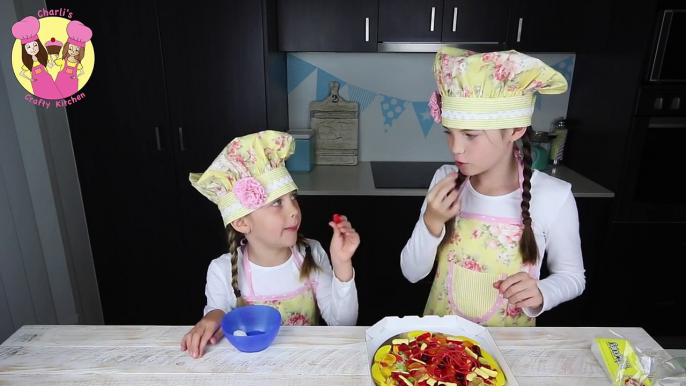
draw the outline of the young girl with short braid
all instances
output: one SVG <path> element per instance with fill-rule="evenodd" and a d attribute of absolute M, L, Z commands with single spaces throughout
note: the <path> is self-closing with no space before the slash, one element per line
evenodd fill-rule
<path fill-rule="evenodd" d="M 401 270 L 408 281 L 415 282 L 427 277 L 437 260 L 436 273 L 424 313 L 428 315 L 457 315 L 486 326 L 534 326 L 536 317 L 556 306 L 580 295 L 585 287 L 585 282 L 576 203 L 569 184 L 532 168 L 530 133 L 536 93 L 559 94 L 567 91 L 568 83 L 562 75 L 538 59 L 513 51 L 494 52 L 479 54 L 454 48 L 443 48 L 437 53 L 433 68 L 438 87 L 429 103 L 434 120 L 445 128 L 448 145 L 455 158 L 455 165 L 444 165 L 435 173 L 412 235 L 401 254 Z M 546 252 L 550 277 L 539 280 L 543 257 Z M 522 140 L 521 152 L 516 142 Z"/>
<path fill-rule="evenodd" d="M 205 291 L 207 302 L 203 317 L 183 339 L 181 348 L 195 358 L 202 356 L 208 343 L 215 344 L 224 335 L 219 325 L 225 314 L 237 307 L 254 304 L 268 305 L 278 310 L 282 317 L 282 325 L 316 326 L 320 315 L 328 325 L 356 325 L 358 313 L 358 301 L 351 259 L 360 243 L 360 238 L 344 215 L 328 223 L 334 232 L 330 245 L 331 263 L 319 241 L 304 238 L 299 232 L 302 217 L 297 200 L 297 187 L 285 166 L 285 160 L 294 153 L 295 144 L 290 134 L 273 131 L 263 131 L 237 138 L 228 145 L 203 174 L 191 174 L 190 181 L 195 188 L 219 207 L 228 234 L 229 252 L 213 260 L 209 266 Z"/>

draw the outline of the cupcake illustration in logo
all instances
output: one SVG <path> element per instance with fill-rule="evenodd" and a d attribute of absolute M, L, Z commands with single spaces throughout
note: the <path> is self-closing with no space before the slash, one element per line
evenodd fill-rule
<path fill-rule="evenodd" d="M 29 94 L 25 99 L 49 108 L 51 104 L 45 101 L 57 101 L 54 105 L 58 107 L 69 105 L 86 96 L 82 91 L 93 71 L 95 54 L 91 40 L 93 32 L 81 22 L 60 17 L 46 17 L 39 19 L 30 15 L 12 26 L 12 34 L 16 39 L 12 53 L 12 66 L 17 79 Z"/>
<path fill-rule="evenodd" d="M 45 47 L 53 62 L 54 62 L 54 60 L 59 54 L 62 48 L 63 44 L 59 41 L 55 40 L 53 36 L 50 41 L 46 42 Z"/>

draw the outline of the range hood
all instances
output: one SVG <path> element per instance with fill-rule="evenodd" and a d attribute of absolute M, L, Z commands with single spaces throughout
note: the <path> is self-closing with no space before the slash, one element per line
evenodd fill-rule
<path fill-rule="evenodd" d="M 441 47 L 448 46 L 479 52 L 484 52 L 504 50 L 506 46 L 505 43 L 497 42 L 414 42 L 378 42 L 378 52 L 393 53 L 436 53 Z"/>

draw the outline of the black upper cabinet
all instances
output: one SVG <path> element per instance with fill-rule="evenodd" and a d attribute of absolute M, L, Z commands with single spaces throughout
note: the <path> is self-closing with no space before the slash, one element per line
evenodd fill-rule
<path fill-rule="evenodd" d="M 508 47 L 523 52 L 601 52 L 606 49 L 612 13 L 613 0 L 599 0 L 592 2 L 581 2 L 570 0 L 513 0 L 510 15 L 508 35 Z"/>
<path fill-rule="evenodd" d="M 285 55 L 276 48 L 276 0 L 267 0 L 232 3 L 220 0 L 211 0 L 202 8 L 189 8 L 159 0 L 128 0 L 120 7 L 106 10 L 86 0 L 48 0 L 49 9 L 78 7 L 80 20 L 93 30 L 94 40 L 112 49 L 100 51 L 93 75 L 83 90 L 88 98 L 66 107 L 104 315 L 106 324 L 154 325 L 158 324 L 191 325 L 200 320 L 205 303 L 204 288 L 208 262 L 227 251 L 225 231 L 217 207 L 191 186 L 187 176 L 192 172 L 203 173 L 224 146 L 234 137 L 269 128 L 284 129 L 288 124 Z M 132 59 L 126 57 L 133 40 L 142 48 Z"/>
<path fill-rule="evenodd" d="M 503 43 L 507 40 L 508 26 L 508 21 L 510 10 L 510 0 L 445 0 L 443 14 L 443 21 L 442 42 L 472 43 Z"/>
<path fill-rule="evenodd" d="M 560 50 L 560 41 L 562 20 L 559 16 L 563 8 L 562 2 L 567 0 L 552 1 L 544 0 L 513 0 L 510 16 L 508 39 L 508 47 L 523 52 L 540 52 Z"/>
<path fill-rule="evenodd" d="M 427 42 L 468 43 L 505 43 L 507 36 L 507 31 L 510 0 L 484 0 L 480 1 L 468 0 L 406 0 L 402 1 L 386 0 L 379 0 L 379 42 Z"/>
<path fill-rule="evenodd" d="M 221 151 L 234 137 L 267 129 L 266 67 L 278 63 L 265 61 L 265 38 L 261 1 L 230 2 L 219 0 L 208 1 L 207 7 L 182 7 L 175 3 L 157 0 L 162 51 L 165 59 L 164 63 L 167 101 L 169 105 L 171 132 L 175 139 L 178 189 L 182 204 L 177 206 L 182 227 L 184 244 L 183 252 L 175 254 L 172 262 L 177 268 L 169 279 L 187 289 L 179 295 L 179 311 L 197 317 L 200 304 L 204 299 L 204 284 L 209 261 L 227 250 L 225 233 L 217 207 L 195 189 L 189 182 L 189 173 L 203 173 Z M 197 36 L 220 37 L 208 39 L 200 44 Z M 200 65 L 194 57 L 205 63 Z"/>
<path fill-rule="evenodd" d="M 278 16 L 279 48 L 283 51 L 328 51 L 351 52 L 373 52 L 377 51 L 378 0 L 323 1 L 319 0 L 278 0 Z"/>
<path fill-rule="evenodd" d="M 441 42 L 443 19 L 443 0 L 379 0 L 378 42 Z"/>
<path fill-rule="evenodd" d="M 164 77 L 154 1 L 130 1 L 125 5 L 107 10 L 85 0 L 47 2 L 48 9 L 72 7 L 79 10 L 79 20 L 92 29 L 95 46 L 108 47 L 97 51 L 98 56 L 92 77 L 82 90 L 88 97 L 66 108 L 70 133 L 79 180 L 104 317 L 107 324 L 125 324 L 136 321 L 164 322 L 158 302 L 169 294 L 161 284 L 149 279 L 159 275 L 166 259 L 180 249 L 180 227 L 175 209 L 178 205 L 173 140 L 168 128 L 168 113 L 164 90 Z M 131 41 L 141 48 L 131 55 Z"/>

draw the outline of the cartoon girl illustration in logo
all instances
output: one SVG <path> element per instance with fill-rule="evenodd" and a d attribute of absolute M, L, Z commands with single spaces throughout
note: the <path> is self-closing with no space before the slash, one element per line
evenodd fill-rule
<path fill-rule="evenodd" d="M 12 32 L 15 38 L 20 40 L 23 46 L 22 57 L 23 66 L 19 75 L 29 80 L 32 86 L 34 95 L 40 98 L 52 100 L 62 99 L 62 95 L 58 89 L 52 77 L 46 70 L 46 66 L 52 67 L 53 63 L 48 61 L 48 52 L 37 36 L 40 29 L 40 24 L 37 18 L 29 16 L 14 24 L 12 28 Z M 26 71 L 30 73 L 30 77 L 26 75 Z"/>
<path fill-rule="evenodd" d="M 67 32 L 68 38 L 62 50 L 62 59 L 55 60 L 55 64 L 60 67 L 56 80 L 56 84 L 62 95 L 66 97 L 73 95 L 78 91 L 78 78 L 84 74 L 83 66 L 81 63 L 85 55 L 85 47 L 87 42 L 92 38 L 92 30 L 81 23 L 81 22 L 74 20 L 67 25 Z"/>

